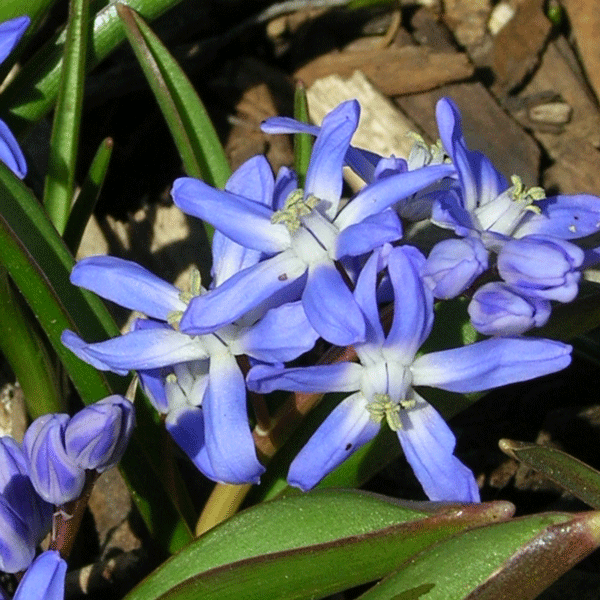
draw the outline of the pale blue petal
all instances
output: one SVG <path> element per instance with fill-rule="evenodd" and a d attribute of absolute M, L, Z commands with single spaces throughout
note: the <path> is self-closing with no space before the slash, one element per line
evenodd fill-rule
<path fill-rule="evenodd" d="M 398 430 L 397 434 L 406 457 L 429 499 L 433 501 L 479 502 L 480 498 L 478 487 L 472 472 L 454 456 L 455 437 L 443 419 L 434 408 L 417 396 L 417 406 L 402 414 L 402 428 Z"/>
<path fill-rule="evenodd" d="M 210 333 L 234 321 L 292 283 L 304 274 L 307 266 L 292 253 L 284 252 L 233 275 L 218 287 L 205 294 L 192 298 L 179 324 L 180 330 L 193 335 Z"/>
<path fill-rule="evenodd" d="M 230 345 L 235 354 L 246 354 L 261 361 L 270 362 L 283 362 L 292 360 L 313 348 L 319 336 L 309 323 L 301 302 L 297 301 L 268 311 L 264 317 L 255 325 L 244 329 L 234 343 Z"/>
<path fill-rule="evenodd" d="M 432 205 L 431 221 L 437 226 L 455 231 L 457 235 L 464 236 L 468 236 L 479 230 L 479 225 L 474 223 L 473 216 L 465 209 L 461 196 L 456 188 L 451 188 L 445 193 L 437 194 Z"/>
<path fill-rule="evenodd" d="M 181 292 L 174 286 L 161 279 L 137 263 L 110 256 L 92 256 L 81 260 L 73 268 L 70 279 L 73 284 L 94 292 L 100 296 L 124 307 L 141 312 L 150 317 L 166 321 L 170 312 L 185 310 L 186 305 L 179 297 Z"/>
<path fill-rule="evenodd" d="M 217 230 L 215 230 L 212 243 L 212 250 L 213 260 L 211 270 L 211 288 L 217 287 L 237 273 L 258 263 L 263 253 L 256 250 L 249 249 L 235 242 Z"/>
<path fill-rule="evenodd" d="M 15 573 L 26 569 L 32 561 L 35 554 L 35 545 L 31 540 L 31 534 L 28 525 L 20 514 L 18 514 L 18 508 L 12 506 L 4 496 L 0 496 L 0 570 L 9 573 Z"/>
<path fill-rule="evenodd" d="M 354 392 L 360 388 L 363 371 L 363 367 L 356 363 L 344 362 L 334 364 L 292 368 L 288 368 L 272 365 L 257 365 L 251 368 L 247 376 L 247 382 L 248 388 L 259 393 L 269 393 L 276 390 L 287 391 L 293 391 L 309 393 L 344 392 Z"/>
<path fill-rule="evenodd" d="M 291 193 L 297 189 L 298 189 L 298 181 L 296 173 L 288 167 L 283 166 L 279 170 L 275 181 L 275 185 L 273 197 L 273 210 L 280 210 L 284 208 L 285 202 Z"/>
<path fill-rule="evenodd" d="M 367 408 L 367 401 L 359 392 L 343 400 L 329 415 L 292 462 L 290 466 L 287 479 L 289 484 L 306 491 L 312 488 L 323 478 L 343 462 L 357 450 L 375 437 L 379 430 L 380 426 L 370 418 Z"/>
<path fill-rule="evenodd" d="M 241 196 L 217 189 L 199 180 L 192 178 L 179 178 L 173 183 L 172 195 L 174 203 L 185 213 L 199 218 L 210 223 L 225 235 L 245 247 L 268 253 L 279 252 L 290 246 L 290 235 L 284 225 L 271 223 L 272 209 L 259 202 Z"/>
<path fill-rule="evenodd" d="M 251 483 L 259 483 L 261 474 L 266 470 L 257 459 L 254 442 L 249 425 L 246 404 L 246 390 L 244 378 L 233 356 L 227 354 L 211 355 L 208 388 L 202 405 L 205 421 L 205 440 L 208 457 L 218 481 L 234 484 Z"/>
<path fill-rule="evenodd" d="M 442 165 L 428 166 L 417 170 L 388 176 L 364 187 L 340 212 L 334 221 L 337 227 L 342 230 L 365 219 L 369 216 L 382 211 L 394 204 L 410 196 L 445 177 L 450 176 L 454 173 L 454 166 L 444 164 Z"/>
<path fill-rule="evenodd" d="M 206 472 L 201 460 L 199 465 L 198 458 L 205 449 L 204 428 L 204 418 L 202 409 L 195 406 L 181 406 L 168 412 L 165 422 L 165 426 L 172 438 L 204 475 L 214 480 L 211 472 Z"/>
<path fill-rule="evenodd" d="M 30 17 L 26 15 L 19 16 L 0 23 L 0 64 L 4 61 L 16 46 L 30 24 Z"/>
<path fill-rule="evenodd" d="M 427 354 L 416 359 L 412 366 L 413 384 L 439 388 L 450 391 L 463 393 L 487 390 L 511 383 L 528 380 L 561 370 L 570 364 L 572 347 L 556 341 L 521 338 L 494 338 L 459 348 Z"/>
<path fill-rule="evenodd" d="M 321 128 L 314 145 L 306 176 L 305 191 L 305 196 L 313 195 L 326 202 L 326 211 L 329 216 L 335 215 L 341 195 L 343 183 L 342 170 L 344 159 L 352 137 L 357 127 L 360 113 L 360 106 L 356 100 L 351 100 L 341 104 L 325 116 Z"/>
<path fill-rule="evenodd" d="M 20 582 L 15 593 L 13 600 L 64 600 L 65 579 L 67 568 L 67 563 L 61 557 L 58 551 L 49 550 L 42 553 L 31 565 Z"/>
<path fill-rule="evenodd" d="M 284 134 L 307 133 L 314 136 L 318 135 L 321 128 L 318 126 L 305 123 L 289 117 L 273 117 L 267 119 L 261 123 L 261 129 L 264 133 L 271 134 Z"/>
<path fill-rule="evenodd" d="M 23 153 L 16 139 L 4 121 L 0 120 L 0 161 L 4 162 L 15 175 L 21 179 L 25 177 L 27 173 L 27 164 Z"/>
<path fill-rule="evenodd" d="M 433 323 L 433 296 L 430 289 L 426 286 L 421 276 L 421 271 L 425 262 L 425 257 L 415 248 L 411 246 L 400 246 L 391 251 L 388 258 L 388 271 L 394 291 L 394 315 L 391 328 L 383 345 L 384 351 L 387 355 L 392 355 L 394 360 L 402 364 L 410 364 L 417 351 L 430 334 Z"/>
<path fill-rule="evenodd" d="M 345 256 L 357 256 L 368 253 L 388 242 L 393 242 L 402 238 L 402 225 L 396 212 L 389 208 L 379 213 L 369 216 L 359 223 L 351 225 L 342 231 L 337 238 L 337 242 L 335 250 L 335 258 L 339 259 Z"/>
<path fill-rule="evenodd" d="M 209 357 L 200 339 L 169 329 L 151 329 L 136 331 L 102 342 L 86 344 L 72 332 L 65 331 L 61 337 L 62 343 L 83 360 L 100 370 L 110 370 L 125 376 L 129 370 L 144 370 L 173 365 L 177 363 Z"/>
<path fill-rule="evenodd" d="M 526 213 L 521 223 L 515 231 L 513 236 L 520 238 L 530 234 L 540 234 L 551 235 L 565 240 L 581 238 L 596 233 L 600 230 L 600 197 L 584 194 L 569 196 L 554 196 L 535 202 L 534 206 L 538 207 L 542 213 L 538 214 L 531 212 Z"/>
<path fill-rule="evenodd" d="M 453 101 L 448 98 L 443 98 L 438 101 L 436 108 L 436 117 L 443 146 L 455 165 L 463 190 L 465 207 L 470 211 L 493 200 L 509 187 L 504 177 L 494 167 L 487 157 L 480 152 L 468 150 L 461 129 L 461 118 L 460 113 Z"/>
<path fill-rule="evenodd" d="M 350 290 L 333 264 L 320 264 L 310 265 L 308 278 L 302 298 L 302 302 L 308 319 L 316 331 L 326 340 L 333 344 L 340 346 L 351 345 L 365 340 L 365 323 L 363 315 Z"/>

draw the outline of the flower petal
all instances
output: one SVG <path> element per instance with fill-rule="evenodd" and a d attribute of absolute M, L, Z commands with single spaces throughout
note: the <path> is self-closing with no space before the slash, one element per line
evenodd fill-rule
<path fill-rule="evenodd" d="M 350 290 L 333 264 L 326 264 L 320 263 L 309 267 L 309 274 L 302 298 L 302 302 L 309 321 L 316 331 L 326 340 L 338 346 L 345 346 L 364 341 L 366 336 L 364 317 Z"/>
<path fill-rule="evenodd" d="M 341 104 L 326 115 L 314 145 L 306 176 L 305 191 L 305 196 L 313 195 L 326 202 L 326 212 L 330 217 L 336 214 L 338 205 L 341 195 L 343 182 L 342 171 L 345 156 L 350 144 L 351 139 L 357 127 L 360 113 L 360 106 L 356 100 L 351 100 Z"/>
<path fill-rule="evenodd" d="M 0 161 L 4 162 L 15 175 L 21 179 L 25 177 L 27 173 L 27 167 L 26 160 L 20 147 L 16 139 L 4 121 L 0 120 Z"/>
<path fill-rule="evenodd" d="M 211 333 L 222 327 L 231 323 L 302 276 L 306 270 L 306 264 L 290 252 L 284 252 L 235 274 L 218 287 L 205 294 L 192 298 L 179 324 L 180 330 L 193 335 Z"/>
<path fill-rule="evenodd" d="M 361 447 L 375 437 L 381 427 L 371 419 L 366 407 L 367 402 L 360 392 L 350 396 L 343 401 L 332 411 L 291 463 L 287 479 L 289 484 L 306 491 L 312 488 L 323 478 Z"/>
<path fill-rule="evenodd" d="M 515 238 L 531 234 L 541 234 L 550 235 L 568 240 L 580 238 L 596 233 L 600 230 L 600 197 L 582 194 L 570 196 L 558 195 L 539 200 L 535 204 L 540 210 L 540 214 L 528 212 L 519 226 L 514 233 Z"/>
<path fill-rule="evenodd" d="M 205 455 L 204 422 L 203 410 L 199 407 L 186 405 L 188 406 L 180 406 L 168 413 L 165 422 L 165 426 L 173 439 L 203 474 L 212 479 L 214 479 L 212 472 L 209 468 L 207 473 L 202 462 L 198 463 L 198 457 L 204 451 Z"/>
<path fill-rule="evenodd" d="M 254 326 L 243 329 L 235 342 L 231 343 L 230 347 L 235 354 L 246 354 L 256 359 L 267 362 L 283 362 L 292 360 L 313 348 L 316 341 L 319 337 L 318 333 L 313 329 L 308 320 L 301 302 L 297 301 L 268 311 L 264 317 Z"/>
<path fill-rule="evenodd" d="M 369 216 L 359 223 L 349 226 L 338 235 L 334 258 L 339 259 L 345 256 L 357 256 L 368 253 L 388 242 L 393 242 L 402 238 L 402 226 L 399 218 L 393 210 L 387 209 L 379 213 Z"/>
<path fill-rule="evenodd" d="M 356 363 L 346 362 L 334 363 L 336 364 L 293 368 L 259 364 L 251 368 L 247 376 L 247 382 L 248 388 L 259 393 L 269 393 L 276 390 L 311 393 L 328 392 L 354 392 L 360 388 L 363 367 Z"/>
<path fill-rule="evenodd" d="M 177 363 L 200 359 L 209 357 L 202 343 L 197 337 L 192 337 L 174 330 L 165 328 L 159 329 L 138 330 L 103 342 L 87 344 L 73 332 L 65 331 L 61 337 L 62 343 L 83 360 L 100 370 L 109 370 L 125 376 L 129 370 L 144 370 L 173 365 Z"/>
<path fill-rule="evenodd" d="M 394 291 L 394 315 L 391 328 L 383 345 L 384 353 L 392 355 L 394 360 L 402 364 L 410 364 L 417 351 L 430 334 L 433 323 L 433 296 L 430 289 L 426 286 L 420 274 L 425 262 L 425 257 L 413 246 L 400 246 L 391 251 L 388 258 L 388 271 Z"/>
<path fill-rule="evenodd" d="M 203 403 L 205 423 L 205 438 L 207 454 L 218 481 L 234 484 L 249 483 L 259 483 L 261 474 L 266 470 L 257 459 L 255 445 L 249 425 L 246 404 L 246 389 L 243 376 L 233 356 L 224 353 L 211 356 L 208 387 Z"/>
<path fill-rule="evenodd" d="M 262 203 L 239 195 L 217 189 L 199 180 L 187 177 L 178 179 L 173 183 L 172 195 L 174 203 L 185 213 L 199 218 L 210 223 L 225 235 L 244 247 L 268 253 L 276 253 L 290 246 L 290 235 L 284 225 L 270 223 L 274 211 Z"/>
<path fill-rule="evenodd" d="M 494 338 L 459 348 L 427 354 L 416 359 L 412 366 L 413 384 L 440 388 L 445 390 L 464 393 L 485 390 L 520 381 L 525 381 L 561 370 L 570 364 L 572 347 L 559 342 L 548 340 L 513 338 Z"/>
<path fill-rule="evenodd" d="M 455 437 L 444 420 L 431 405 L 415 394 L 417 398 L 417 406 L 401 414 L 403 427 L 396 431 L 406 457 L 429 499 L 435 501 L 480 502 L 478 487 L 472 472 L 453 455 L 455 444 Z"/>
<path fill-rule="evenodd" d="M 371 215 L 381 212 L 392 205 L 410 196 L 447 176 L 451 176 L 454 172 L 454 166 L 444 164 L 442 165 L 428 166 L 417 170 L 388 176 L 364 187 L 340 212 L 333 222 L 341 230 L 361 221 Z"/>
<path fill-rule="evenodd" d="M 165 321 L 171 312 L 185 310 L 186 305 L 179 297 L 180 291 L 174 286 L 161 279 L 137 263 L 110 256 L 93 256 L 80 260 L 73 268 L 70 279 L 73 284 L 91 291 L 121 306 L 144 313 L 150 317 Z"/>
<path fill-rule="evenodd" d="M 31 21 L 29 16 L 23 15 L 24 16 L 19 16 L 0 23 L 0 64 L 4 61 L 16 46 L 28 27 Z"/>

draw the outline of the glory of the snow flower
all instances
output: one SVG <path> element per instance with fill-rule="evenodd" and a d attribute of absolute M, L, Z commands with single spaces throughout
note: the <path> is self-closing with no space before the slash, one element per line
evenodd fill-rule
<path fill-rule="evenodd" d="M 248 387 L 264 393 L 276 390 L 307 392 L 354 392 L 335 408 L 292 462 L 288 475 L 288 482 L 305 490 L 311 488 L 355 451 L 375 436 L 383 418 L 397 434 L 406 456 L 428 497 L 432 500 L 478 501 L 479 495 L 473 474 L 453 454 L 456 439 L 441 416 L 414 388 L 426 386 L 462 393 L 489 389 L 514 382 L 526 380 L 562 369 L 570 363 L 571 346 L 549 340 L 496 338 L 458 348 L 417 356 L 417 352 L 430 333 L 433 322 L 433 296 L 420 275 L 425 258 L 415 247 L 403 246 L 392 249 L 388 246 L 372 254 L 359 276 L 354 294 L 363 315 L 367 337 L 365 342 L 354 346 L 360 363 L 345 362 L 331 365 L 292 368 L 264 365 L 253 366 L 248 376 Z M 387 336 L 380 321 L 376 293 L 377 273 L 385 266 L 394 289 L 394 317 Z"/>

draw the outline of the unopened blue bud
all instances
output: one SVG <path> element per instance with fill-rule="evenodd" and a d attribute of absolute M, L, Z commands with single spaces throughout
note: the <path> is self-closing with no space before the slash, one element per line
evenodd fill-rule
<path fill-rule="evenodd" d="M 120 459 L 124 453 L 135 424 L 135 416 L 133 404 L 121 395 L 113 395 L 86 407 L 72 417 L 65 430 L 65 446 L 68 455 L 77 466 L 85 470 L 93 469 L 102 472 L 114 466 Z"/>
<path fill-rule="evenodd" d="M 447 299 L 456 297 L 470 286 L 479 275 L 488 268 L 488 252 L 478 238 L 463 238 L 461 239 L 450 239 L 439 242 L 433 247 L 425 264 L 423 272 L 423 279 L 430 288 L 436 298 Z"/>
<path fill-rule="evenodd" d="M 576 269 L 581 266 L 585 254 L 580 248 L 569 242 L 561 239 L 538 235 L 531 235 L 508 242 L 501 250 L 498 256 L 498 271 L 505 282 L 529 296 L 563 302 L 571 302 L 578 293 L 578 283 L 581 275 Z"/>
<path fill-rule="evenodd" d="M 492 282 L 484 285 L 476 291 L 468 307 L 468 311 L 474 328 L 485 335 L 513 336 L 521 334 L 534 327 L 540 327 L 546 323 L 550 315 L 551 310 L 549 301 L 539 298 L 525 297 L 517 293 L 507 285 L 499 282 Z"/>
<path fill-rule="evenodd" d="M 38 418 L 30 426 L 24 436 L 23 445 L 28 464 L 30 477 L 35 489 L 44 500 L 56 505 L 60 505 L 78 498 L 83 488 L 85 481 L 85 471 L 74 462 L 66 451 L 64 439 L 65 430 L 70 417 L 65 414 L 49 414 Z"/>
<path fill-rule="evenodd" d="M 13 600 L 63 600 L 65 593 L 65 577 L 67 568 L 67 564 L 61 557 L 58 551 L 48 550 L 39 555 L 28 569 L 16 590 Z"/>

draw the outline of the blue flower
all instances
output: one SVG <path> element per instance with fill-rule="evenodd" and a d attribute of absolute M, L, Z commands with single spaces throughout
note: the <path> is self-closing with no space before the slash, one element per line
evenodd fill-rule
<path fill-rule="evenodd" d="M 52 507 L 37 494 L 31 482 L 26 459 L 20 444 L 10 437 L 1 437 L 0 442 L 0 571 L 15 573 L 27 568 L 35 556 L 35 549 L 50 529 Z"/>
<path fill-rule="evenodd" d="M 103 342 L 88 344 L 71 331 L 63 332 L 63 343 L 82 359 L 99 369 L 125 374 L 131 369 L 139 372 L 145 389 L 158 410 L 166 415 L 166 425 L 175 440 L 204 474 L 214 480 L 232 483 L 258 482 L 264 468 L 258 460 L 248 420 L 244 378 L 235 356 L 247 355 L 261 361 L 276 362 L 292 360 L 313 347 L 318 336 L 309 324 L 300 302 L 286 303 L 287 297 L 275 298 L 209 334 L 203 335 L 190 334 L 181 330 L 180 319 L 187 309 L 187 303 L 202 294 L 208 294 L 200 285 L 199 277 L 193 278 L 191 293 L 184 293 L 135 263 L 112 257 L 98 256 L 82 260 L 73 269 L 71 281 L 125 307 L 144 313 L 151 318 L 136 321 L 133 330 L 126 334 Z M 225 284 L 241 270 L 257 263 L 262 253 L 242 247 L 217 231 L 213 241 L 213 283 Z M 265 166 L 263 157 L 255 157 L 240 167 L 228 182 L 226 189 L 234 195 L 243 185 L 258 207 L 263 199 L 273 200 L 273 189 L 264 187 L 261 173 Z"/>
<path fill-rule="evenodd" d="M 27 172 L 27 167 L 25 158 L 16 139 L 4 121 L 0 120 L 0 160 L 6 164 L 19 178 L 23 179 Z M 0 63 L 2 63 L 17 45 L 30 23 L 30 18 L 25 15 L 0 23 Z"/>
<path fill-rule="evenodd" d="M 242 246 L 263 253 L 267 258 L 239 272 L 207 294 L 192 299 L 180 323 L 181 330 L 191 334 L 206 334 L 230 323 L 277 293 L 288 293 L 290 301 L 300 297 L 308 319 L 316 331 L 327 341 L 342 346 L 365 340 L 365 332 L 360 310 L 339 268 L 341 258 L 368 253 L 385 243 L 400 239 L 402 232 L 399 218 L 389 206 L 453 172 L 452 165 L 441 165 L 382 177 L 366 187 L 340 209 L 343 180 L 342 169 L 352 136 L 358 124 L 359 106 L 355 100 L 340 105 L 326 116 L 318 133 L 307 172 L 305 190 L 295 189 L 289 169 L 285 171 L 287 186 L 281 186 L 281 173 L 275 182 L 265 160 L 261 176 L 264 189 L 273 190 L 273 203 L 259 203 L 244 191 L 243 195 L 217 190 L 196 179 L 182 178 L 175 181 L 172 193 L 175 204 L 185 212 L 208 221 L 224 234 Z M 292 296 L 291 283 L 300 285 Z"/>
<path fill-rule="evenodd" d="M 65 577 L 67 569 L 67 563 L 61 557 L 58 551 L 48 550 L 39 555 L 27 570 L 16 590 L 13 600 L 64 600 Z M 4 595 L 0 589 L 0 597 L 8 598 Z"/>
<path fill-rule="evenodd" d="M 318 429 L 291 464 L 288 476 L 289 483 L 305 490 L 311 488 L 357 449 L 375 436 L 382 418 L 396 431 L 406 457 L 429 498 L 435 500 L 478 501 L 479 495 L 473 474 L 453 454 L 455 438 L 441 416 L 414 388 L 421 385 L 462 393 L 489 389 L 517 381 L 526 380 L 562 369 L 569 364 L 571 347 L 554 341 L 531 339 L 492 339 L 459 348 L 415 356 L 430 333 L 433 321 L 433 296 L 419 275 L 425 259 L 415 247 L 403 246 L 392 249 L 388 246 L 370 256 L 359 277 L 354 294 L 363 314 L 367 337 L 364 343 L 354 345 L 361 364 L 347 362 L 330 365 L 299 368 L 258 365 L 249 372 L 247 381 L 250 388 L 263 393 L 278 390 L 309 392 L 354 392 L 338 405 Z M 377 273 L 386 266 L 394 291 L 394 318 L 387 336 L 380 322 L 376 294 Z"/>

